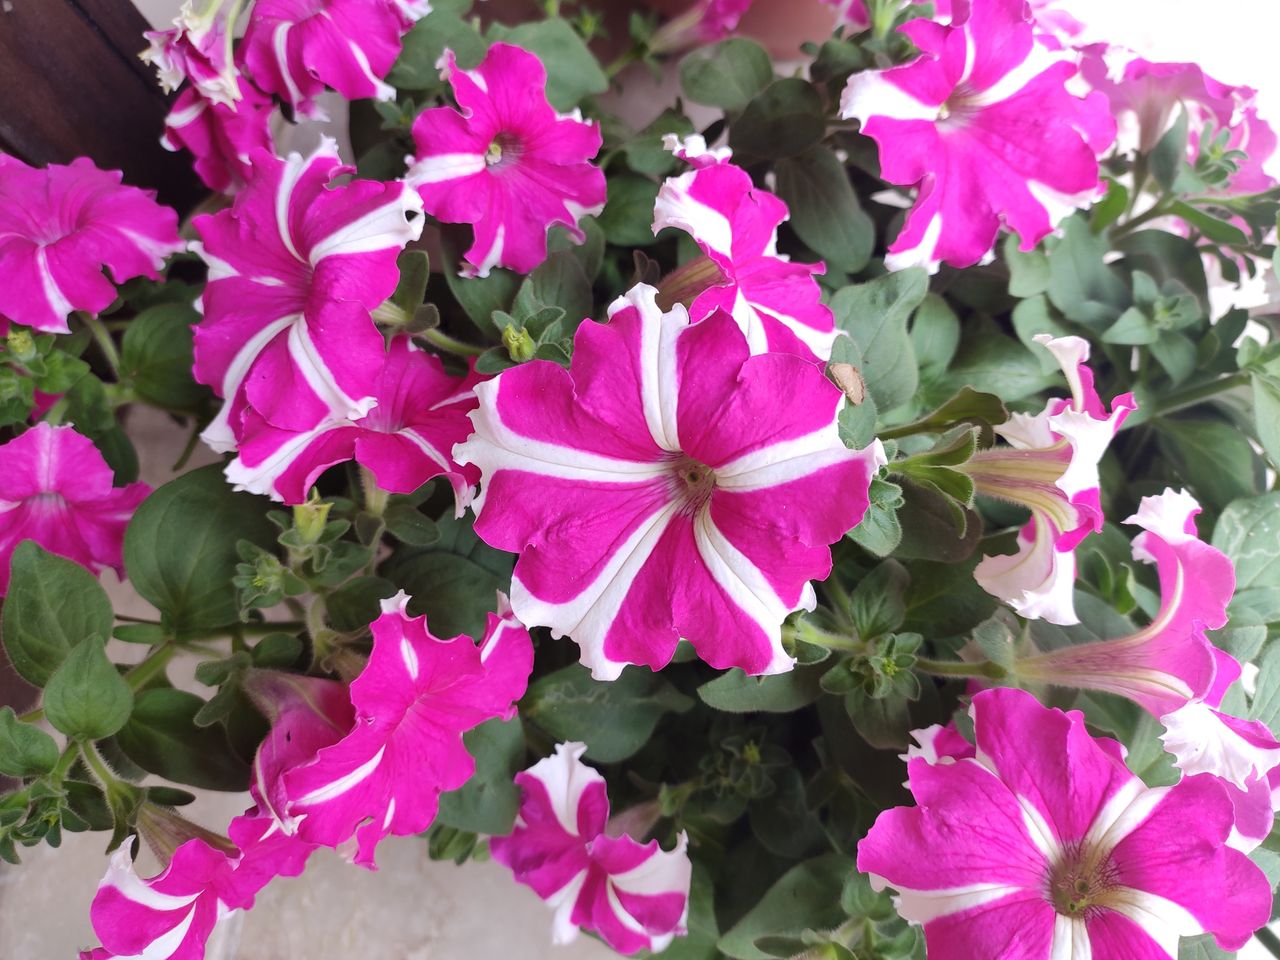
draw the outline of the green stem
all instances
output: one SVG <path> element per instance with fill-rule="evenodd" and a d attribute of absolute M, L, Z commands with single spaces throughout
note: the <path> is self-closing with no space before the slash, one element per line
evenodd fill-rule
<path fill-rule="evenodd" d="M 1007 670 L 992 662 L 973 663 L 958 661 L 940 661 L 917 657 L 914 668 L 929 675 L 949 677 L 980 677 L 990 679 L 1001 679 L 1007 676 Z"/>
<path fill-rule="evenodd" d="M 114 341 L 101 320 L 98 317 L 82 312 L 78 314 L 86 327 L 90 332 L 112 371 L 118 378 L 120 366 L 120 357 Z"/>
<path fill-rule="evenodd" d="M 1161 199 L 1151 208 L 1114 228 L 1111 233 L 1111 238 L 1113 242 L 1128 235 L 1147 223 L 1169 214 L 1172 205 L 1167 199 Z"/>
<path fill-rule="evenodd" d="M 57 764 L 49 776 L 54 783 L 61 784 L 72 766 L 79 755 L 79 747 L 74 743 L 68 743 L 61 755 Z"/>
<path fill-rule="evenodd" d="M 1179 411 L 1211 399 L 1221 394 L 1240 387 L 1249 385 L 1252 377 L 1246 372 L 1238 372 L 1167 395 L 1152 409 L 1147 417 L 1131 425 L 1135 426 L 1152 419 Z M 1127 423 L 1120 428 L 1127 429 L 1131 424 Z"/>
<path fill-rule="evenodd" d="M 607 78 L 611 81 L 624 69 L 640 59 L 641 51 L 639 47 L 634 45 L 619 56 L 613 61 L 605 67 L 604 72 Z"/>
<path fill-rule="evenodd" d="M 102 758 L 94 744 L 90 742 L 79 744 L 79 751 L 91 771 L 98 779 L 105 791 L 110 793 L 115 785 L 119 782 L 119 778 L 115 776 Z"/>
<path fill-rule="evenodd" d="M 419 333 L 421 337 L 437 348 L 461 356 L 479 356 L 486 352 L 487 347 L 470 344 L 453 337 L 436 328 L 432 328 Z"/>
<path fill-rule="evenodd" d="M 143 660 L 131 668 L 124 674 L 124 678 L 133 691 L 139 690 L 152 680 L 162 674 L 177 651 L 177 647 L 166 644 L 157 648 Z"/>
<path fill-rule="evenodd" d="M 1254 937 L 1274 956 L 1280 959 L 1280 938 L 1266 926 L 1256 931 Z"/>
<path fill-rule="evenodd" d="M 171 472 L 176 473 L 181 470 L 186 465 L 196 448 L 200 436 L 199 421 L 193 423 L 188 439 L 178 459 L 171 468 Z"/>

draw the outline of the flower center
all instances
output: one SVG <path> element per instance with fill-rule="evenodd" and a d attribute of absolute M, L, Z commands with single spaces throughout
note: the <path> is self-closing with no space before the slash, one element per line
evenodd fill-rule
<path fill-rule="evenodd" d="M 1090 910 L 1108 906 L 1111 898 L 1118 887 L 1109 856 L 1099 851 L 1073 850 L 1069 849 L 1058 863 L 1051 866 L 1048 877 L 1048 898 L 1058 914 L 1073 918 L 1084 918 Z"/>
<path fill-rule="evenodd" d="M 485 165 L 492 170 L 497 170 L 514 164 L 523 152 L 522 143 L 513 135 L 506 132 L 499 132 L 490 143 L 485 154 Z"/>
<path fill-rule="evenodd" d="M 672 464 L 671 473 L 676 495 L 682 502 L 685 512 L 694 512 L 709 500 L 715 488 L 715 473 L 711 468 L 687 456 L 682 456 Z"/>
<path fill-rule="evenodd" d="M 938 109 L 938 122 L 950 127 L 957 127 L 963 125 L 967 118 L 978 109 L 974 91 L 970 89 L 967 83 L 962 83 L 955 88 L 952 94 Z"/>

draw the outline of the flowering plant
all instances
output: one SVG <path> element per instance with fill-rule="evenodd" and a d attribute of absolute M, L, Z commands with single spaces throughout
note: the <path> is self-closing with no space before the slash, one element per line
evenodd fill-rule
<path fill-rule="evenodd" d="M 1242 282 L 1275 270 L 1280 190 L 1265 169 L 1277 142 L 1248 89 L 1080 38 L 1085 27 L 1050 1 L 832 2 L 835 33 L 803 48 L 804 70 L 780 76 L 762 46 L 733 33 L 750 4 L 700 0 L 669 21 L 633 14 L 621 50 L 588 4 L 548 2 L 542 19 L 507 25 L 466 0 L 188 0 L 172 30 L 151 33 L 145 57 L 176 96 L 163 143 L 187 154 L 214 197 L 186 219 L 88 158 L 38 168 L 0 155 L 0 563 L 4 647 L 13 670 L 41 692 L 33 710 L 0 709 L 0 857 L 86 829 L 111 835 L 84 957 L 199 960 L 216 925 L 327 846 L 368 870 L 391 838 L 424 835 L 423 853 L 439 860 L 493 859 L 548 903 L 557 942 L 588 932 L 620 952 L 689 959 L 1219 958 L 1268 933 L 1278 858 L 1280 551 L 1280 340 L 1274 311 L 1240 309 Z M 143 484 L 129 422 L 146 405 L 185 425 L 191 441 L 165 483 Z M 283 149 L 284 116 L 303 127 L 350 101 L 351 144 Z M 245 812 L 223 825 L 188 820 L 189 788 L 246 792 Z M 637 125 L 619 97 L 672 70 L 681 96 Z M 156 611 L 150 618 L 118 615 L 100 577 L 108 567 Z M 141 877 L 132 860 L 145 842 L 162 867 Z M 174 687 L 169 666 L 192 660 L 196 682 Z"/>

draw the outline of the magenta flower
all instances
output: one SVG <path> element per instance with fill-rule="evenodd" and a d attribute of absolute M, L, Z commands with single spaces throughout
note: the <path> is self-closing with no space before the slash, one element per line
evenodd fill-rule
<path fill-rule="evenodd" d="M 1238 194 L 1250 194 L 1264 192 L 1276 186 L 1276 180 L 1265 170 L 1265 165 L 1275 154 L 1278 144 L 1276 131 L 1259 116 L 1254 100 L 1255 92 L 1243 87 L 1237 90 L 1247 92 L 1248 96 L 1242 99 L 1231 127 L 1225 149 L 1244 152 L 1245 158 L 1230 179 L 1227 192 Z M 1201 128 L 1205 125 L 1201 115 Z"/>
<path fill-rule="evenodd" d="M 424 617 L 411 618 L 405 613 L 409 599 L 403 592 L 383 603 L 383 613 L 372 625 L 374 644 L 369 664 L 349 688 L 356 715 L 354 728 L 335 744 L 321 748 L 313 761 L 284 772 L 288 826 L 307 842 L 336 847 L 356 839 L 355 863 L 373 868 L 376 846 L 386 835 L 412 835 L 426 830 L 434 819 L 440 793 L 461 787 L 475 771 L 474 760 L 463 744 L 462 734 L 489 719 L 514 715 L 514 702 L 523 696 L 532 667 L 532 644 L 526 629 L 510 615 L 490 615 L 485 637 L 479 647 L 466 635 L 443 641 L 429 633 Z"/>
<path fill-rule="evenodd" d="M 202 97 L 212 102 L 232 107 L 241 94 L 238 72 L 228 56 L 231 49 L 226 33 L 225 18 L 220 14 L 222 3 L 211 3 L 203 13 L 197 14 L 193 8 L 193 0 L 185 0 L 172 28 L 164 31 L 146 31 L 143 35 L 149 42 L 149 48 L 138 55 L 140 59 L 155 66 L 161 87 L 167 92 L 175 91 L 187 80 Z"/>
<path fill-rule="evenodd" d="M 233 105 L 227 105 L 205 98 L 196 88 L 189 88 L 179 95 L 166 119 L 162 145 L 171 152 L 186 149 L 193 155 L 195 172 L 210 189 L 222 193 L 233 194 L 241 190 L 253 174 L 252 156 L 259 151 L 275 153 L 270 121 L 274 108 L 272 100 L 246 81 L 238 81 L 239 97 Z"/>
<path fill-rule="evenodd" d="M 113 487 L 113 472 L 92 442 L 69 426 L 54 427 L 42 422 L 0 446 L 0 575 L 0 597 L 7 591 L 12 553 L 21 541 L 32 540 L 48 551 L 72 560 L 97 573 L 107 566 L 123 576 L 123 536 L 135 508 L 152 490 L 146 483 L 136 482 L 120 488 Z"/>
<path fill-rule="evenodd" d="M 1089 344 L 1075 336 L 1056 338 L 1038 334 L 1034 339 L 1049 350 L 1060 363 L 1071 389 L 1071 399 L 1052 399 L 1041 413 L 1034 416 L 1017 413 L 995 431 L 1011 445 L 981 451 L 964 467 L 980 493 L 1031 509 L 1032 519 L 1019 533 L 1016 553 L 985 557 L 975 570 L 975 578 L 985 590 L 1004 601 L 1024 617 L 1044 619 L 1057 624 L 1077 624 L 1074 607 L 1075 549 L 1088 534 L 1102 530 L 1104 519 L 1100 501 L 1099 462 L 1123 421 L 1137 407 L 1131 394 L 1116 396 L 1109 413 L 1095 391 L 1092 372 L 1088 366 Z"/>
<path fill-rule="evenodd" d="M 609 324 L 585 323 L 578 329 L 570 371 L 546 361 L 528 362 L 476 387 L 475 436 L 453 450 L 456 462 L 479 466 L 484 481 L 474 504 L 477 535 L 495 547 L 520 554 L 514 573 L 511 602 L 521 620 L 578 642 L 582 660 L 598 679 L 615 679 L 628 662 L 659 669 L 670 660 L 680 636 L 689 639 L 705 661 L 718 668 L 737 666 L 753 674 L 786 672 L 794 663 L 781 646 L 780 622 L 793 610 L 814 608 L 811 579 L 825 579 L 832 568 L 829 546 L 860 521 L 867 507 L 869 481 L 885 458 L 878 442 L 858 453 L 844 448 L 836 427 L 842 395 L 812 363 L 783 353 L 753 356 L 733 317 L 720 311 L 693 325 L 682 306 L 662 314 L 653 288 L 640 284 L 611 306 Z"/>
<path fill-rule="evenodd" d="M 1200 507 L 1189 494 L 1166 490 L 1162 495 L 1143 498 L 1138 513 L 1126 521 L 1145 528 L 1133 541 L 1133 556 L 1139 561 L 1156 564 L 1161 587 L 1161 608 L 1150 624 L 1130 636 L 1064 647 L 1017 661 L 1017 676 L 1034 682 L 1106 691 L 1132 699 L 1158 717 L 1164 717 L 1191 701 L 1208 699 L 1212 705 L 1219 702 L 1226 684 L 1219 682 L 1225 670 L 1232 679 L 1240 672 L 1229 656 L 1215 649 L 1204 633 L 1227 623 L 1226 607 L 1234 591 L 1234 570 L 1228 557 L 1196 537 L 1194 517 Z"/>
<path fill-rule="evenodd" d="M 826 4 L 836 8 L 837 23 L 850 27 L 852 32 L 859 32 L 870 28 L 870 19 L 865 0 L 820 0 Z"/>
<path fill-rule="evenodd" d="M 241 45 L 241 56 L 257 87 L 279 97 L 301 115 L 315 119 L 327 119 L 315 99 L 329 86 L 349 100 L 370 98 L 393 100 L 396 91 L 383 80 L 401 52 L 401 38 L 410 28 L 421 3 L 386 0 L 254 0 Z"/>
<path fill-rule="evenodd" d="M 874 888 L 895 887 L 899 914 L 924 928 L 930 960 L 1092 958 L 1107 960 L 1176 958 L 1179 937 L 1211 933 L 1224 950 L 1238 950 L 1271 915 L 1271 887 L 1262 872 L 1241 853 L 1225 845 L 1233 824 L 1232 804 L 1216 778 L 1189 777 L 1174 786 L 1149 789 L 1125 767 L 1119 743 L 1089 736 L 1082 714 L 1048 709 L 1022 690 L 998 689 L 977 694 L 972 707 L 977 739 L 977 758 L 933 766 L 922 757 L 908 761 L 909 786 L 919 806 L 894 808 L 881 814 L 858 848 L 858 869 L 871 875 Z"/>
<path fill-rule="evenodd" d="M 443 222 L 474 224 L 475 239 L 464 255 L 470 273 L 483 278 L 497 265 L 527 274 L 547 257 L 547 233 L 552 224 L 562 224 L 579 243 L 585 239 L 577 221 L 602 211 L 607 191 L 603 172 L 589 161 L 598 153 L 602 139 L 597 124 L 584 122 L 579 115 L 558 115 L 545 98 L 546 71 L 536 56 L 518 47 L 497 42 L 474 71 L 458 68 L 452 51 L 445 51 L 443 75 L 448 79 L 461 112 L 445 106 L 424 110 L 413 123 L 416 150 L 406 179 L 420 191 L 426 211 Z"/>
<path fill-rule="evenodd" d="M 478 470 L 458 466 L 451 458 L 452 447 L 468 438 L 472 429 L 468 414 L 477 405 L 473 386 L 482 378 L 473 374 L 461 379 L 446 373 L 438 357 L 421 351 L 408 337 L 396 337 L 391 343 L 383 369 L 373 381 L 372 394 L 377 404 L 361 418 L 331 417 L 311 430 L 296 432 L 276 428 L 252 411 L 246 414 L 239 456 L 227 467 L 227 479 L 240 488 L 290 503 L 301 503 L 317 477 L 332 465 L 352 459 L 373 471 L 380 488 L 393 493 L 411 493 L 432 477 L 444 476 L 453 488 L 459 517 L 470 502 L 472 488 L 479 478 Z"/>
<path fill-rule="evenodd" d="M 907 754 L 901 758 L 908 761 L 919 756 L 931 764 L 955 762 L 957 760 L 975 757 L 975 747 L 960 734 L 954 723 L 949 723 L 945 725 L 936 724 L 909 733 L 916 743 L 908 746 Z"/>
<path fill-rule="evenodd" d="M 786 205 L 774 194 L 755 188 L 748 173 L 724 159 L 728 155 L 707 153 L 700 137 L 695 144 L 675 144 L 677 153 L 695 165 L 695 169 L 665 181 L 655 204 L 653 232 L 672 227 L 692 235 L 714 268 L 706 289 L 699 292 L 689 306 L 691 320 L 698 321 L 721 309 L 733 316 L 746 337 L 752 353 L 783 352 L 825 361 L 829 359 L 836 332 L 832 311 L 821 301 L 821 290 L 812 275 L 824 272 L 823 264 L 795 264 L 776 253 L 778 226 L 789 217 Z"/>
<path fill-rule="evenodd" d="M 158 280 L 166 257 L 187 247 L 177 233 L 178 214 L 154 200 L 154 193 L 121 184 L 121 172 L 100 170 L 88 158 L 77 158 L 69 165 L 50 165 L 43 169 L 30 168 L 14 157 L 0 153 L 0 277 L 0 317 L 50 333 L 69 333 L 67 318 L 73 310 L 96 314 L 110 305 L 117 297 L 116 285 L 139 275 Z M 110 268 L 111 280 L 103 275 L 103 267 Z"/>
<path fill-rule="evenodd" d="M 1030 250 L 1073 210 L 1087 205 L 1099 195 L 1098 155 L 1114 141 L 1115 125 L 1104 96 L 1094 93 L 1082 100 L 1068 92 L 1065 84 L 1077 72 L 1074 63 L 1049 53 L 1036 39 L 1025 0 L 976 0 L 958 7 L 950 27 L 923 19 L 911 20 L 901 28 L 924 53 L 908 64 L 886 70 L 858 72 L 851 76 L 842 98 L 842 117 L 859 119 L 862 131 L 879 145 L 882 177 L 891 183 L 918 187 L 918 196 L 886 261 L 892 270 L 911 265 L 973 265 L 990 253 L 1002 224 L 1019 234 L 1023 250 Z"/>
<path fill-rule="evenodd" d="M 253 176 L 230 208 L 193 221 L 204 243 L 193 245 L 209 265 L 209 280 L 201 298 L 204 318 L 195 330 L 195 375 L 226 400 L 202 437 L 218 452 L 236 449 L 250 408 L 259 420 L 283 430 L 308 431 L 331 417 L 363 417 L 373 406 L 372 388 L 385 360 L 384 343 L 369 313 L 393 294 L 399 275 L 396 262 L 399 251 L 421 233 L 420 200 L 404 183 L 353 180 L 337 186 L 332 181 L 353 171 L 339 161 L 333 141 L 326 141 L 307 159 L 292 153 L 284 160 L 259 152 L 253 156 Z"/>
<path fill-rule="evenodd" d="M 679 935 L 684 935 L 692 870 L 682 832 L 674 850 L 663 851 L 655 839 L 644 845 L 631 837 L 605 835 L 609 806 L 604 778 L 579 760 L 587 747 L 581 743 L 561 743 L 553 754 L 515 777 L 522 790 L 522 799 L 514 830 L 509 836 L 491 838 L 490 846 L 494 859 L 512 869 L 517 881 L 531 888 L 554 909 L 553 939 L 558 945 L 573 941 L 581 928 L 593 931 L 618 952 L 631 955 L 644 949 L 659 954 Z"/>

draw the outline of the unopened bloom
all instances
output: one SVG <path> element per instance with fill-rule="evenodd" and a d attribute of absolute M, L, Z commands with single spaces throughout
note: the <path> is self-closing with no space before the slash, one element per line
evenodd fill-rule
<path fill-rule="evenodd" d="M 209 265 L 209 278 L 201 299 L 204 318 L 194 331 L 195 376 L 225 399 L 222 409 L 201 436 L 214 450 L 228 451 L 244 440 L 243 421 L 250 407 L 264 422 L 285 430 L 309 430 L 333 416 L 359 418 L 371 410 L 373 382 L 385 361 L 384 344 L 370 313 L 393 293 L 399 278 L 397 255 L 423 229 L 418 195 L 401 182 L 350 181 L 336 186 L 333 180 L 353 171 L 338 159 L 335 143 L 326 140 L 309 158 L 293 153 L 283 160 L 261 152 L 253 155 L 253 175 L 230 208 L 193 221 L 203 242 L 194 247 Z"/>
<path fill-rule="evenodd" d="M 155 201 L 153 192 L 121 184 L 122 173 L 98 169 L 89 158 L 77 158 L 68 165 L 52 164 L 42 169 L 31 168 L 12 156 L 0 153 L 0 306 L 0 317 L 46 332 L 69 333 L 67 318 L 73 310 L 96 314 L 117 299 L 116 285 L 138 276 L 159 279 L 166 257 L 187 247 L 177 234 L 178 214 Z M 104 276 L 104 267 L 110 270 L 111 280 Z"/>
<path fill-rule="evenodd" d="M 393 339 L 382 369 L 371 382 L 371 393 L 377 404 L 361 418 L 331 417 L 309 430 L 298 431 L 276 428 L 252 411 L 246 413 L 245 441 L 240 444 L 237 458 L 227 467 L 227 479 L 238 487 L 293 504 L 304 502 L 312 484 L 329 466 L 352 459 L 373 471 L 380 488 L 393 493 L 410 494 L 432 477 L 443 476 L 453 487 L 459 515 L 470 501 L 471 488 L 478 479 L 478 471 L 458 466 L 451 458 L 452 448 L 472 433 L 468 413 L 477 406 L 473 386 L 480 378 L 474 374 L 461 378 L 446 373 L 439 358 L 421 351 L 407 336 Z"/>
<path fill-rule="evenodd" d="M 577 222 L 584 216 L 601 212 L 607 195 L 604 173 L 589 161 L 597 155 L 602 142 L 598 125 L 557 113 L 545 99 L 546 71 L 535 55 L 514 45 L 496 43 L 474 70 L 459 69 L 452 51 L 445 51 L 444 70 L 461 112 L 445 106 L 424 110 L 413 123 L 416 150 L 406 179 L 420 191 L 426 211 L 444 222 L 474 224 L 475 239 L 464 255 L 473 275 L 484 277 L 497 265 L 527 274 L 547 257 L 547 232 L 553 224 L 562 224 L 579 243 L 586 239 Z"/>
<path fill-rule="evenodd" d="M 257 87 L 279 97 L 302 115 L 317 119 L 325 118 L 315 99 L 329 86 L 350 100 L 373 98 L 381 100 L 394 100 L 395 89 L 383 81 L 401 52 L 401 38 L 412 25 L 412 18 L 423 5 L 400 0 L 254 0 L 241 46 L 241 56 Z"/>
<path fill-rule="evenodd" d="M 1089 735 L 1082 714 L 1045 708 L 1025 691 L 998 689 L 978 693 L 972 707 L 977 743 L 976 758 L 935 765 L 920 757 L 908 761 L 909 786 L 918 805 L 884 811 L 858 847 L 858 869 L 870 874 L 874 888 L 894 887 L 902 917 L 923 925 L 931 958 L 1001 957 L 1036 960 L 1094 957 L 1099 960 L 1176 958 L 1180 937 L 1211 933 L 1224 950 L 1238 950 L 1271 915 L 1270 883 L 1249 858 L 1225 845 L 1234 823 L 1232 804 L 1216 778 L 1192 776 L 1171 787 L 1147 788 L 1125 765 L 1120 744 Z"/>
<path fill-rule="evenodd" d="M 508 613 L 501 617 L 491 614 L 483 641 L 478 645 L 468 636 L 440 640 L 429 632 L 424 618 L 407 616 L 408 597 L 402 592 L 382 604 L 383 614 L 372 624 L 373 649 L 367 666 L 349 688 L 357 719 L 352 730 L 333 745 L 321 748 L 313 761 L 284 773 L 289 828 L 307 842 L 337 847 L 355 838 L 355 862 L 373 868 L 376 845 L 387 835 L 412 835 L 426 830 L 435 818 L 440 793 L 461 787 L 475 771 L 475 762 L 463 743 L 463 733 L 494 717 L 511 718 L 515 703 L 524 693 L 532 667 L 533 649 L 527 630 Z"/>
<path fill-rule="evenodd" d="M 977 263 L 991 251 L 1002 224 L 1018 234 L 1023 250 L 1030 250 L 1073 210 L 1089 205 L 1099 194 L 1098 156 L 1114 141 L 1115 125 L 1103 96 L 1094 92 L 1083 100 L 1067 92 L 1066 83 L 1076 72 L 1075 63 L 1051 54 L 1037 39 L 1025 0 L 975 0 L 958 8 L 950 26 L 923 19 L 911 20 L 901 28 L 924 53 L 903 67 L 854 73 L 842 96 L 841 116 L 860 120 L 862 132 L 879 144 L 882 177 L 891 183 L 918 187 L 918 196 L 886 260 L 892 270 L 919 264 L 935 269 L 943 261 L 959 267 Z"/>
<path fill-rule="evenodd" d="M 1234 570 L 1228 557 L 1196 536 L 1194 518 L 1200 507 L 1189 494 L 1167 490 L 1161 495 L 1142 498 L 1139 512 L 1125 521 L 1144 527 L 1133 543 L 1134 559 L 1156 565 L 1161 588 L 1161 608 L 1149 625 L 1128 636 L 1058 648 L 1017 662 L 1017 677 L 1035 682 L 1104 691 L 1131 698 L 1159 718 L 1193 701 L 1212 698 L 1223 670 L 1232 668 L 1233 660 L 1214 648 L 1204 632 L 1226 624 L 1226 609 L 1234 590 Z"/>
<path fill-rule="evenodd" d="M 790 612 L 816 603 L 809 579 L 824 579 L 832 569 L 829 546 L 860 521 L 867 507 L 869 481 L 885 458 L 878 442 L 859 452 L 846 450 L 836 427 L 843 394 L 811 362 L 786 354 L 753 355 L 735 320 L 721 311 L 692 325 L 683 306 L 663 314 L 652 287 L 640 284 L 609 308 L 609 324 L 585 323 L 578 329 L 570 371 L 548 361 L 528 362 L 476 387 L 475 436 L 453 450 L 456 461 L 478 465 L 484 479 L 474 504 L 477 534 L 493 546 L 520 554 L 511 587 L 514 610 L 526 624 L 550 626 L 553 636 L 572 636 L 597 679 L 615 679 L 627 662 L 662 668 L 684 636 L 706 662 L 719 668 L 737 666 L 752 674 L 785 672 L 794 664 L 782 647 L 780 625 Z"/>
<path fill-rule="evenodd" d="M 241 95 L 238 72 L 228 56 L 231 50 L 224 19 L 220 14 L 221 2 L 210 3 L 204 12 L 196 13 L 193 0 L 186 0 L 171 28 L 164 31 L 148 31 L 143 34 L 151 45 L 138 56 L 144 61 L 155 66 L 161 86 L 167 93 L 176 90 L 187 80 L 205 99 L 231 107 Z"/>
<path fill-rule="evenodd" d="M 696 166 L 693 170 L 667 180 L 661 188 L 654 208 L 654 233 L 671 226 L 692 236 L 715 269 L 706 286 L 689 304 L 690 319 L 698 321 L 721 309 L 733 316 L 746 337 L 752 353 L 785 352 L 822 360 L 829 359 L 836 332 L 832 312 L 821 300 L 821 290 L 812 276 L 825 270 L 822 264 L 795 264 L 776 252 L 778 226 L 789 217 L 785 203 L 773 194 L 755 187 L 749 174 L 710 151 L 692 155 L 685 144 L 677 144 L 677 151 Z"/>
<path fill-rule="evenodd" d="M 514 831 L 508 836 L 491 838 L 490 845 L 494 859 L 512 869 L 517 881 L 531 888 L 554 909 L 553 938 L 558 945 L 572 941 L 580 929 L 593 930 L 619 953 L 632 954 L 645 950 L 660 954 L 678 935 L 685 934 L 692 869 L 682 832 L 673 851 L 663 851 L 655 839 L 644 845 L 628 835 L 613 837 L 604 834 L 610 808 L 603 776 L 580 761 L 587 746 L 581 743 L 561 743 L 553 754 L 515 777 L 523 793 Z"/>
<path fill-rule="evenodd" d="M 689 7 L 666 22 L 655 32 L 648 45 L 650 50 L 656 53 L 676 51 L 699 45 L 715 43 L 735 31 L 743 15 L 750 9 L 755 0 L 693 0 Z"/>
<path fill-rule="evenodd" d="M 1039 415 L 1015 414 L 995 431 L 1011 446 L 982 451 L 962 468 L 973 478 L 978 493 L 1029 507 L 1033 518 L 1019 533 L 1016 553 L 985 557 L 975 570 L 975 578 L 984 589 L 1008 603 L 1023 617 L 1044 619 L 1057 624 L 1077 624 L 1074 608 L 1075 548 L 1089 534 L 1101 530 L 1104 520 L 1100 499 L 1099 462 L 1125 419 L 1136 407 L 1131 393 L 1116 397 L 1109 413 L 1094 390 L 1092 370 L 1087 365 L 1089 342 L 1074 336 L 1058 338 L 1038 334 L 1034 340 L 1050 350 L 1063 368 L 1072 398 L 1051 400 Z"/>
<path fill-rule="evenodd" d="M 270 121 L 274 106 L 270 98 L 244 80 L 237 82 L 240 95 L 234 104 L 226 105 L 206 98 L 193 87 L 180 94 L 166 118 L 162 146 L 171 151 L 186 149 L 193 155 L 195 172 L 210 189 L 221 193 L 234 194 L 244 186 L 253 174 L 252 155 L 259 151 L 274 152 Z"/>
<path fill-rule="evenodd" d="M 108 567 L 123 575 L 123 540 L 126 527 L 136 507 L 150 492 L 150 486 L 140 482 L 113 488 L 113 472 L 91 440 L 67 426 L 54 427 L 41 422 L 0 447 L 0 596 L 7 591 L 12 553 L 21 541 L 32 540 L 48 551 L 72 560 L 96 572 Z"/>

